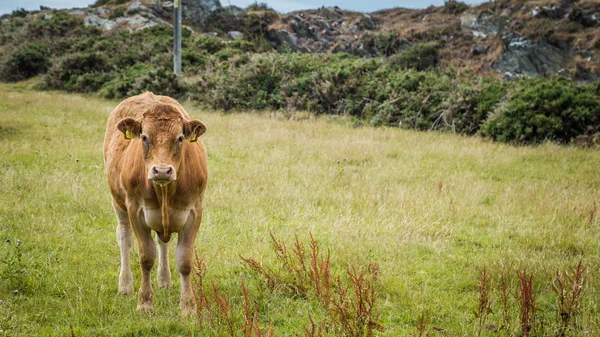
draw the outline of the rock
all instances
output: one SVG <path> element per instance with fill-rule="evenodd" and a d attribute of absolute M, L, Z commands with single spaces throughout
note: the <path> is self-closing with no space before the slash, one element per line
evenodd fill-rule
<path fill-rule="evenodd" d="M 485 37 L 489 35 L 497 35 L 499 31 L 500 26 L 499 22 L 494 20 L 491 16 L 486 13 L 481 12 L 477 11 L 469 11 L 461 14 L 461 28 L 464 30 L 471 31 L 475 37 Z"/>
<path fill-rule="evenodd" d="M 149 23 L 149 19 L 139 14 L 136 14 L 132 16 L 120 17 L 116 19 L 117 24 L 122 24 L 127 25 L 130 29 L 134 28 L 138 28 L 144 26 Z"/>
<path fill-rule="evenodd" d="M 44 20 L 50 20 L 53 16 L 52 14 L 44 14 Z"/>
<path fill-rule="evenodd" d="M 111 13 L 111 10 L 107 8 L 101 7 L 99 7 L 95 9 L 95 12 L 99 15 L 107 15 Z"/>
<path fill-rule="evenodd" d="M 298 45 L 298 39 L 295 34 L 283 29 L 277 30 L 271 30 L 267 33 L 269 41 L 271 41 L 276 46 L 287 45 L 294 51 L 304 51 L 306 50 Z"/>
<path fill-rule="evenodd" d="M 326 31 L 330 31 L 332 30 L 332 26 L 326 21 L 322 20 L 319 20 L 315 21 L 315 23 L 318 27 Z"/>
<path fill-rule="evenodd" d="M 335 6 L 336 7 L 321 7 L 321 8 L 317 10 L 317 15 L 318 15 L 327 19 L 331 20 L 336 19 L 340 19 L 344 17 L 343 13 L 339 7 Z"/>
<path fill-rule="evenodd" d="M 102 26 L 107 19 L 100 18 L 99 16 L 93 14 L 87 15 L 89 16 L 84 17 L 84 25 L 87 26 L 91 26 L 102 27 Z"/>
<path fill-rule="evenodd" d="M 208 18 L 213 12 L 222 7 L 219 0 L 188 0 L 183 2 L 183 19 L 189 21 L 199 24 L 202 24 L 204 20 Z"/>
<path fill-rule="evenodd" d="M 487 54 L 489 50 L 489 48 L 487 47 L 482 47 L 476 44 L 474 47 L 472 54 L 476 56 L 478 55 Z"/>
<path fill-rule="evenodd" d="M 84 25 L 87 26 L 93 26 L 101 28 L 104 30 L 108 31 L 112 30 L 116 28 L 117 24 L 116 22 L 111 20 L 102 18 L 94 14 L 91 14 L 84 17 Z"/>
<path fill-rule="evenodd" d="M 360 19 L 358 23 L 359 28 L 365 30 L 375 30 L 377 29 L 377 25 L 375 21 L 370 14 L 363 14 Z"/>
<path fill-rule="evenodd" d="M 86 15 L 86 12 L 82 9 L 71 9 L 73 10 L 69 10 L 68 13 L 73 16 L 82 16 Z"/>
<path fill-rule="evenodd" d="M 244 35 L 244 34 L 238 31 L 230 31 L 226 34 L 232 39 L 235 40 L 239 39 L 243 39 Z"/>
<path fill-rule="evenodd" d="M 125 12 L 125 16 L 132 16 L 136 14 L 139 14 L 143 16 L 147 16 L 152 15 L 150 9 L 142 4 L 141 2 L 137 1 L 135 1 L 129 6 Z"/>
<path fill-rule="evenodd" d="M 292 29 L 296 35 L 300 38 L 308 38 L 318 40 L 319 38 L 318 34 L 312 26 L 306 21 L 299 17 L 295 17 L 289 24 Z"/>
<path fill-rule="evenodd" d="M 556 73 L 561 69 L 567 66 L 570 59 L 568 52 L 547 42 L 534 43 L 526 38 L 522 37 L 509 41 L 507 49 L 504 53 L 493 66 L 496 71 L 504 73 L 511 73 L 533 77 L 544 76 Z"/>
<path fill-rule="evenodd" d="M 117 23 L 115 21 L 111 20 L 107 20 L 103 25 L 101 28 L 105 31 L 110 31 L 116 28 L 117 27 Z"/>
<path fill-rule="evenodd" d="M 202 34 L 204 36 L 213 37 L 217 37 L 218 35 L 218 33 L 216 32 L 210 32 Z"/>

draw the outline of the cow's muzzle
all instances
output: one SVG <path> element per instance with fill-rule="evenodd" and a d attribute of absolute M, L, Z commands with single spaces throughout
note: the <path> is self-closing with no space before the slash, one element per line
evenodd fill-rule
<path fill-rule="evenodd" d="M 159 185 L 165 185 L 171 182 L 176 180 L 176 171 L 172 165 L 152 165 L 148 173 L 148 179 L 153 182 Z"/>

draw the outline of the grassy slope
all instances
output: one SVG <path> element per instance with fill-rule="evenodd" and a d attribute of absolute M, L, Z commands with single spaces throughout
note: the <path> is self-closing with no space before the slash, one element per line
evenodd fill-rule
<path fill-rule="evenodd" d="M 192 116 L 204 119 L 209 131 L 204 138 L 209 150 L 210 183 L 206 198 L 206 214 L 197 241 L 198 252 L 207 260 L 210 278 L 227 289 L 236 289 L 240 277 L 253 284 L 253 293 L 261 292 L 255 279 L 240 263 L 239 255 L 273 262 L 268 236 L 269 228 L 288 242 L 297 233 L 303 240 L 311 231 L 323 246 L 331 248 L 334 268 L 340 270 L 348 263 L 378 262 L 381 268 L 380 307 L 387 337 L 412 333 L 417 317 L 424 311 L 433 325 L 447 330 L 450 335 L 472 335 L 475 327 L 476 285 L 479 269 L 486 261 L 496 281 L 500 270 L 514 278 L 514 270 L 525 266 L 536 273 L 539 309 L 546 325 L 554 324 L 554 299 L 550 286 L 555 269 L 573 265 L 582 257 L 589 270 L 589 283 L 581 322 L 584 330 L 593 335 L 600 332 L 600 236 L 600 220 L 586 225 L 594 201 L 600 199 L 600 158 L 597 151 L 549 145 L 519 148 L 450 135 L 367 128 L 354 129 L 324 120 L 285 121 L 258 115 L 205 113 L 189 108 Z M 104 178 L 101 148 L 106 117 L 116 103 L 87 97 L 31 91 L 0 84 L 0 183 L 4 190 L 0 199 L 0 239 L 22 240 L 24 274 L 8 271 L 0 275 L 0 329 L 11 335 L 68 335 L 70 323 L 78 335 L 216 335 L 215 331 L 199 331 L 193 321 L 178 317 L 178 276 L 172 266 L 175 289 L 155 292 L 155 315 L 150 318 L 135 311 L 136 296 L 123 297 L 116 294 L 119 259 L 114 230 L 116 224 Z M 307 313 L 315 309 L 308 303 L 261 291 L 262 320 L 274 322 L 277 336 L 298 335 L 308 321 Z M 25 292 L 12 296 L 11 284 L 30 277 Z M 16 248 L 1 242 L 0 257 L 9 261 Z M 138 263 L 134 262 L 134 285 L 139 286 Z M 489 320 L 496 325 L 500 323 L 500 309 Z"/>

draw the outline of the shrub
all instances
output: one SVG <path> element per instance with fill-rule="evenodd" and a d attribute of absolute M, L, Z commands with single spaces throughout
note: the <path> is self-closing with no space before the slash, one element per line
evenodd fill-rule
<path fill-rule="evenodd" d="M 210 36 L 202 36 L 195 41 L 195 47 L 199 48 L 200 50 L 210 54 L 214 54 L 220 50 L 225 48 L 225 43 L 220 39 L 216 37 Z"/>
<path fill-rule="evenodd" d="M 182 63 L 183 67 L 201 67 L 205 65 L 207 61 L 208 57 L 207 58 L 206 54 L 199 53 L 195 51 L 187 49 L 186 49 L 182 51 Z"/>
<path fill-rule="evenodd" d="M 226 61 L 234 56 L 242 54 L 241 50 L 229 48 L 225 48 L 225 49 L 220 50 L 214 54 L 220 61 Z"/>
<path fill-rule="evenodd" d="M 104 54 L 98 53 L 81 53 L 70 55 L 63 60 L 58 67 L 55 68 L 50 71 L 44 82 L 44 88 L 64 89 L 68 91 L 73 91 L 82 87 L 74 85 L 78 81 L 79 76 L 106 72 L 111 70 L 108 57 Z"/>
<path fill-rule="evenodd" d="M 14 17 L 16 17 L 25 18 L 29 13 L 28 11 L 23 8 L 19 8 L 17 9 L 12 11 L 11 15 Z"/>
<path fill-rule="evenodd" d="M 462 13 L 468 9 L 469 7 L 470 6 L 465 3 L 460 1 L 452 0 L 446 0 L 444 6 L 444 12 L 454 14 L 458 14 Z"/>
<path fill-rule="evenodd" d="M 123 98 L 139 94 L 145 91 L 151 91 L 157 94 L 176 97 L 180 97 L 185 93 L 186 89 L 172 72 L 164 69 L 155 69 L 149 65 L 137 64 L 128 68 L 120 73 L 109 82 L 104 85 L 101 90 L 101 96 L 108 98 Z"/>
<path fill-rule="evenodd" d="M 84 32 L 78 32 L 77 29 L 84 27 L 82 19 L 74 17 L 65 11 L 54 11 L 51 19 L 47 20 L 42 16 L 40 16 L 28 24 L 27 33 L 29 39 L 36 39 L 53 40 L 71 34 L 75 35 L 84 34 Z M 89 26 L 86 32 L 92 32 L 98 30 Z"/>
<path fill-rule="evenodd" d="M 240 50 L 244 52 L 255 52 L 256 50 L 254 43 L 242 39 L 238 39 L 233 41 L 232 40 L 229 44 L 230 49 L 231 48 Z"/>
<path fill-rule="evenodd" d="M 506 142 L 531 143 L 537 143 L 548 140 L 563 142 L 568 142 L 579 135 L 594 133 L 600 130 L 600 100 L 590 87 L 579 85 L 564 79 L 552 78 L 554 79 L 530 79 L 522 80 L 519 84 L 520 89 L 513 94 L 502 113 L 489 119 L 482 127 L 482 134 L 494 139 Z"/>
<path fill-rule="evenodd" d="M 110 12 L 109 19 L 115 19 L 124 16 L 125 12 L 127 8 L 124 6 L 119 6 L 115 8 L 111 14 Z"/>
<path fill-rule="evenodd" d="M 12 54 L 12 55 L 2 69 L 2 78 L 9 81 L 15 81 L 27 79 L 42 73 L 46 72 L 51 65 L 50 59 L 47 52 L 48 48 L 46 45 L 34 43 L 26 45 L 21 49 Z"/>
<path fill-rule="evenodd" d="M 439 60 L 439 54 L 440 44 L 436 42 L 429 42 L 427 43 L 419 43 L 405 49 L 398 54 L 391 57 L 390 62 L 396 66 L 405 69 L 425 70 L 431 67 L 435 67 Z"/>

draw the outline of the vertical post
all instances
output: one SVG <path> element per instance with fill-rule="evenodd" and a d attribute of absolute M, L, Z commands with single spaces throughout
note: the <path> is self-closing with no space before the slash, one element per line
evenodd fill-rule
<path fill-rule="evenodd" d="M 182 13 L 182 9 L 181 0 L 175 0 L 174 3 L 174 71 L 175 75 L 180 76 L 182 71 L 181 62 L 181 29 Z"/>

